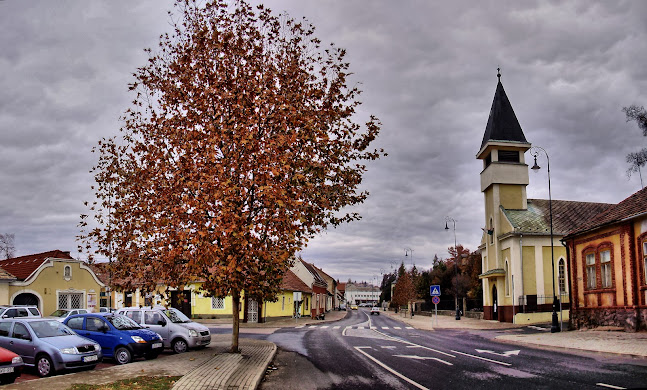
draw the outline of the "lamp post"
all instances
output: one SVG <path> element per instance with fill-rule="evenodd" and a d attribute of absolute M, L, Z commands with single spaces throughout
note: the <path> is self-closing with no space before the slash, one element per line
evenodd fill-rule
<path fill-rule="evenodd" d="M 405 257 L 408 257 L 409 253 L 411 256 L 411 260 L 412 266 L 414 265 L 413 260 L 413 249 L 406 247 L 405 249 L 404 247 L 405 253 Z"/>
<path fill-rule="evenodd" d="M 559 332 L 560 330 L 558 323 L 557 308 L 559 304 L 555 291 L 555 276 L 554 257 L 553 234 L 552 200 L 551 192 L 550 171 L 550 165 L 548 153 L 541 147 L 537 146 L 533 146 L 530 150 L 531 155 L 534 157 L 534 165 L 530 168 L 537 173 L 540 168 L 537 163 L 537 156 L 539 155 L 539 151 L 543 151 L 547 159 L 548 188 L 549 196 L 549 211 L 550 231 L 551 253 L 552 279 L 553 297 L 552 312 L 551 333 Z"/>
<path fill-rule="evenodd" d="M 450 220 L 453 224 L 453 228 L 455 245 L 454 246 L 456 254 L 454 259 L 455 269 L 455 288 L 456 310 L 455 319 L 460 321 L 460 313 L 458 301 L 458 269 L 457 264 L 459 256 L 458 256 L 456 236 L 456 228 L 455 230 L 456 221 L 452 218 L 446 215 L 446 223 L 445 230 L 449 230 L 448 223 Z"/>

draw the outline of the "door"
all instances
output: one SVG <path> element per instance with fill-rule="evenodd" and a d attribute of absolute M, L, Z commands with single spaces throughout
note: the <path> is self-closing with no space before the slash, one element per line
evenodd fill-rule
<path fill-rule="evenodd" d="M 120 337 L 109 331 L 110 329 L 109 325 L 102 319 L 97 317 L 86 317 L 85 326 L 85 331 L 78 333 L 95 341 L 101 346 L 104 356 L 112 357 L 114 353 L 114 348 L 119 342 Z M 103 329 L 107 329 L 106 333 Z"/>
<path fill-rule="evenodd" d="M 191 290 L 186 290 L 182 291 L 171 291 L 171 307 L 175 308 L 179 310 L 188 317 L 191 318 L 192 315 L 191 310 Z"/>
<path fill-rule="evenodd" d="M 15 321 L 11 338 L 10 345 L 7 349 L 11 350 L 22 357 L 23 361 L 27 364 L 34 364 L 35 347 L 30 333 L 25 325 Z"/>
<path fill-rule="evenodd" d="M 148 310 L 144 312 L 144 319 L 143 326 L 148 329 L 160 335 L 163 339 L 165 347 L 170 347 L 170 337 L 169 330 L 170 326 L 168 323 L 169 320 L 158 311 L 152 310 Z"/>
<path fill-rule="evenodd" d="M 493 320 L 499 320 L 498 313 L 498 309 L 497 292 L 496 285 L 494 285 L 492 290 L 493 302 Z"/>
<path fill-rule="evenodd" d="M 247 322 L 252 323 L 257 323 L 258 321 L 258 303 L 256 300 L 250 299 L 248 301 L 248 305 Z"/>

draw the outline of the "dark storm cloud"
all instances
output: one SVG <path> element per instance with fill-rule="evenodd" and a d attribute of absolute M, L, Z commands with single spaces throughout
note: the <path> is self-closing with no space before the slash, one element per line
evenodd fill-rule
<path fill-rule="evenodd" d="M 461 1 L 453 2 L 327 1 L 309 2 L 285 0 L 267 4 L 275 11 L 306 18 L 316 26 L 320 40 L 346 48 L 353 75 L 350 80 L 364 90 L 358 121 L 377 114 L 384 126 L 375 147 L 384 147 L 390 156 L 371 163 L 361 187 L 372 194 L 364 204 L 354 208 L 364 219 L 314 237 L 302 255 L 336 278 L 366 280 L 400 262 L 428 268 L 435 254 L 443 258 L 454 241 L 453 230 L 445 231 L 445 215 L 456 219 L 456 240 L 473 250 L 479 246 L 484 220 L 479 174 L 483 165 L 476 159 L 496 85 L 496 67 L 502 67 L 502 81 L 528 141 L 545 148 L 550 155 L 552 188 L 554 199 L 617 202 L 641 188 L 638 176 L 626 177 L 625 154 L 640 149 L 647 141 L 633 123 L 626 123 L 621 108 L 632 104 L 647 105 L 647 2 L 535 1 Z M 54 249 L 75 251 L 78 217 L 90 195 L 91 176 L 87 173 L 97 158 L 90 151 L 100 138 L 117 134 L 119 118 L 130 102 L 127 86 L 133 72 L 147 60 L 141 49 L 156 46 L 158 35 L 169 29 L 167 13 L 172 1 L 22 2 L 0 1 L 0 165 L 0 184 L 0 232 L 15 232 L 18 255 Z M 545 169 L 531 176 L 528 197 L 548 198 L 545 164 L 543 155 L 538 161 Z M 413 248 L 413 259 L 404 256 L 404 248 Z"/>

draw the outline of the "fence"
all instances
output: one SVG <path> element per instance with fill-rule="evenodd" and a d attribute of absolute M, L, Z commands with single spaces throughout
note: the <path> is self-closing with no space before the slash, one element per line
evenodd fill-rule
<path fill-rule="evenodd" d="M 483 303 L 482 299 L 475 299 L 459 298 L 459 307 L 461 311 L 470 311 L 483 312 Z M 455 301 L 453 297 L 448 297 L 444 299 L 441 298 L 440 302 L 437 308 L 439 310 L 455 310 Z M 434 304 L 430 302 L 424 302 L 419 305 L 420 307 L 420 311 L 427 311 L 431 312 L 436 308 Z"/>
<path fill-rule="evenodd" d="M 552 306 L 554 298 L 553 295 L 524 295 L 518 297 L 517 305 L 526 313 L 539 312 L 545 312 L 552 311 Z M 568 308 L 570 303 L 569 297 L 567 293 L 565 293 L 557 296 L 557 297 L 563 308 Z"/>

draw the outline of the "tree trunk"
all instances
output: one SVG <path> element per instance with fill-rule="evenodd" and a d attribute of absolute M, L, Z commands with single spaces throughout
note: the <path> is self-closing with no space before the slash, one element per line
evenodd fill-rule
<path fill-rule="evenodd" d="M 240 316 L 239 312 L 240 308 L 240 291 L 232 291 L 232 317 L 233 321 L 232 332 L 232 344 L 230 349 L 230 353 L 239 353 L 239 332 Z"/>

